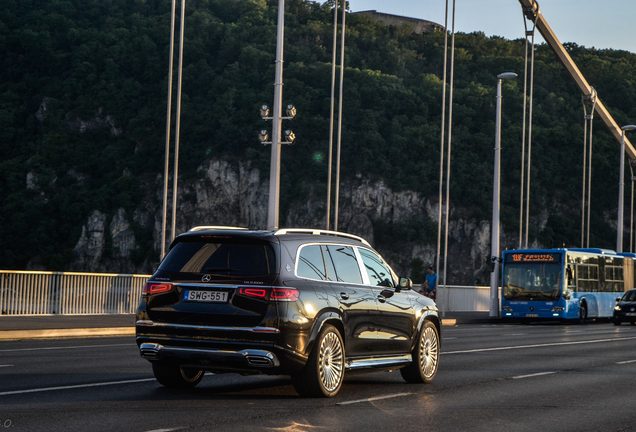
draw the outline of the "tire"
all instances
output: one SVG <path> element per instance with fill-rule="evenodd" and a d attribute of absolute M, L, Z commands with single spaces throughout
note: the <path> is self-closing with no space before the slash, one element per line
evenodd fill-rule
<path fill-rule="evenodd" d="M 430 383 L 435 376 L 438 369 L 440 352 L 439 335 L 436 327 L 431 321 L 426 321 L 423 327 L 418 341 L 412 354 L 413 360 L 411 364 L 399 370 L 404 380 L 410 383 Z"/>
<path fill-rule="evenodd" d="M 582 325 L 586 323 L 585 322 L 587 318 L 587 307 L 586 303 L 582 302 L 580 305 L 578 323 Z"/>
<path fill-rule="evenodd" d="M 159 383 L 167 387 L 176 388 L 185 388 L 196 387 L 202 379 L 204 375 L 204 371 L 200 370 L 186 368 L 182 368 L 178 365 L 156 363 L 152 363 L 153 371 L 155 377 Z"/>
<path fill-rule="evenodd" d="M 303 368 L 299 372 L 292 376 L 292 381 L 295 389 L 301 396 L 308 397 L 332 397 L 336 395 L 340 389 L 344 378 L 345 362 L 345 357 L 344 344 L 341 336 L 338 330 L 332 325 L 325 325 L 321 331 L 310 354 L 307 362 Z"/>
<path fill-rule="evenodd" d="M 616 318 L 612 318 L 612 323 L 617 326 L 620 326 L 622 324 L 621 320 Z"/>

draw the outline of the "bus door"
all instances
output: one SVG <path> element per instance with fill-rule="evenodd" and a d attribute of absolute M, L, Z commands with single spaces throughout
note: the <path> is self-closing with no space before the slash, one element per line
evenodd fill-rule
<path fill-rule="evenodd" d="M 623 272 L 624 292 L 634 288 L 634 259 L 625 257 L 623 261 Z"/>

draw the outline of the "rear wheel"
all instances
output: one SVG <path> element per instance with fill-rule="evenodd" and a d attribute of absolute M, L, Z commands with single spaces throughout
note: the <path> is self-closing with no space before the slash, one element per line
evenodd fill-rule
<path fill-rule="evenodd" d="M 342 338 L 338 330 L 334 327 L 330 325 L 325 325 L 321 331 L 317 339 L 314 347 L 310 354 L 307 362 L 301 371 L 292 376 L 292 381 L 295 389 L 301 396 L 308 397 L 331 397 L 337 394 L 342 384 L 344 376 L 345 353 Z"/>
<path fill-rule="evenodd" d="M 182 368 L 178 365 L 174 365 L 157 363 L 152 363 L 153 370 L 155 377 L 159 383 L 167 387 L 182 388 L 194 387 L 201 381 L 204 375 L 204 371 L 190 368 Z"/>
<path fill-rule="evenodd" d="M 587 318 L 587 308 L 586 303 L 582 302 L 580 305 L 579 315 L 579 319 L 578 320 L 579 324 L 585 324 L 585 322 Z"/>
<path fill-rule="evenodd" d="M 419 340 L 412 354 L 413 360 L 411 364 L 399 370 L 404 380 L 410 383 L 427 383 L 431 382 L 436 374 L 438 368 L 440 351 L 439 348 L 439 335 L 436 327 L 431 321 L 426 321 L 421 332 Z"/>

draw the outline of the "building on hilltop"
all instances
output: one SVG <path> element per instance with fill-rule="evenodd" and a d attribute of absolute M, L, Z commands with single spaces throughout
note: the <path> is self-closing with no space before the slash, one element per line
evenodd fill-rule
<path fill-rule="evenodd" d="M 378 12 L 375 10 L 370 10 L 366 11 L 353 12 L 359 14 L 363 14 L 383 23 L 388 26 L 391 25 L 401 25 L 408 24 L 412 25 L 415 33 L 421 33 L 430 32 L 435 30 L 444 31 L 444 26 L 430 21 L 414 18 Z"/>

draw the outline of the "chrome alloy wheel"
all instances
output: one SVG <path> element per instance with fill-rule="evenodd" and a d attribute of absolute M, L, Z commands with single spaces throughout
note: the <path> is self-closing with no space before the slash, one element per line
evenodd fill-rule
<path fill-rule="evenodd" d="M 430 327 L 426 327 L 422 333 L 420 344 L 420 351 L 419 355 L 420 361 L 420 367 L 426 379 L 435 375 L 439 359 L 439 349 L 437 333 Z"/>
<path fill-rule="evenodd" d="M 343 377 L 344 367 L 344 362 L 342 345 L 339 337 L 332 332 L 328 332 L 322 340 L 320 346 L 319 359 L 319 372 L 320 380 L 326 391 L 331 392 L 338 388 Z"/>

